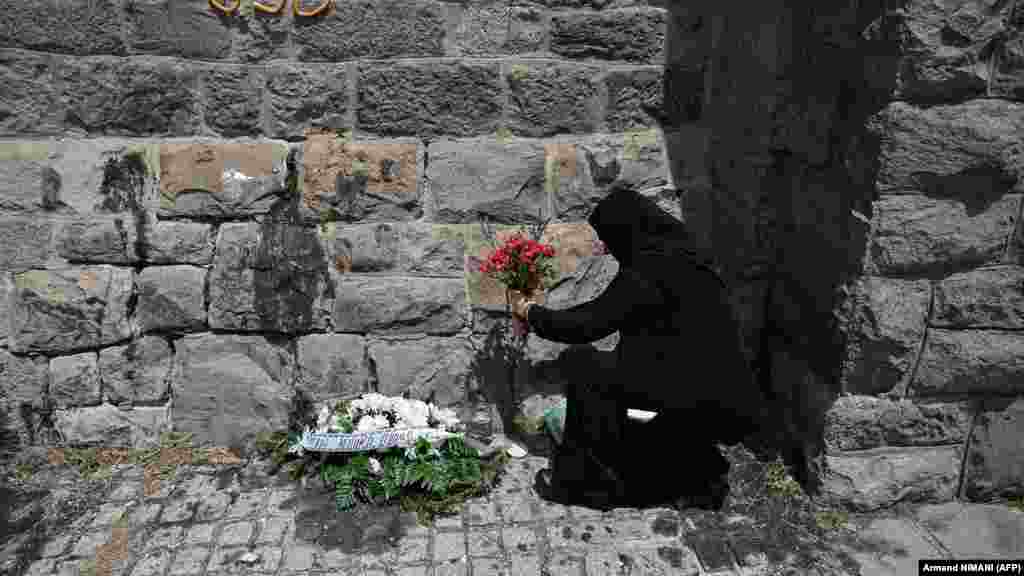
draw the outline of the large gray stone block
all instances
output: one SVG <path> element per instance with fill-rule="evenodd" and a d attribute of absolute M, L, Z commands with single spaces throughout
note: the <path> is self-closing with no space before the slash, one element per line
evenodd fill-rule
<path fill-rule="evenodd" d="M 659 8 L 631 8 L 599 12 L 583 11 L 555 13 L 552 18 L 551 28 L 551 51 L 563 57 L 578 59 L 623 60 L 636 63 L 660 64 L 664 59 L 664 46 L 667 22 L 667 12 Z"/>
<path fill-rule="evenodd" d="M 913 368 L 925 331 L 931 296 L 931 287 L 926 280 L 900 280 L 875 277 L 864 277 L 855 285 L 847 357 L 843 369 L 844 390 L 854 394 L 878 394 L 890 391 L 902 382 Z"/>
<path fill-rule="evenodd" d="M 929 331 L 922 356 L 912 387 L 918 395 L 939 394 L 984 394 L 1011 395 L 1024 393 L 1024 333 L 1008 331 L 984 330 L 950 330 L 933 328 Z"/>
<path fill-rule="evenodd" d="M 1024 156 L 1019 148 L 1019 136 L 1024 130 L 1024 104 L 996 99 L 979 99 L 956 104 L 920 108 L 904 102 L 893 102 L 878 115 L 876 127 L 882 137 L 877 178 L 878 189 L 883 192 L 919 192 L 942 198 L 957 199 L 969 205 L 973 211 L 984 207 L 1008 192 L 1024 192 Z"/>
<path fill-rule="evenodd" d="M 964 482 L 966 496 L 973 501 L 987 501 L 994 497 L 1007 497 L 1020 494 L 1024 488 L 1024 405 L 1024 398 L 1012 398 L 989 399 L 985 401 L 973 432 L 968 450 Z"/>
<path fill-rule="evenodd" d="M 458 333 L 465 326 L 466 304 L 465 284 L 462 279 L 411 277 L 345 276 L 337 283 L 334 316 L 334 330 L 342 332 L 363 332 L 389 334 L 404 334 L 423 333 L 437 335 Z"/>
<path fill-rule="evenodd" d="M 605 80 L 608 93 L 605 116 L 608 132 L 624 132 L 629 129 L 657 127 L 660 121 L 659 117 L 652 116 L 651 111 L 659 115 L 664 107 L 664 69 L 660 67 L 646 67 L 633 69 L 610 71 Z"/>
<path fill-rule="evenodd" d="M 96 352 L 87 352 L 75 355 L 56 357 L 50 360 L 50 377 L 49 396 L 58 408 L 66 409 L 72 407 L 98 405 L 101 401 L 101 387 L 98 366 L 98 360 Z"/>
<path fill-rule="evenodd" d="M 372 391 L 373 374 L 367 353 L 365 340 L 363 336 L 348 334 L 311 334 L 297 339 L 297 347 L 298 387 L 308 393 L 317 404 L 337 399 L 350 398 Z"/>
<path fill-rule="evenodd" d="M 72 262 L 122 264 L 150 263 L 157 264 L 209 264 L 212 258 L 213 244 L 211 225 L 201 223 L 159 221 L 142 213 L 125 217 L 117 216 L 78 218 L 62 222 L 57 246 L 58 254 L 63 258 Z"/>
<path fill-rule="evenodd" d="M 1005 196 L 980 208 L 973 208 L 958 200 L 915 195 L 887 196 L 874 203 L 874 233 L 869 248 L 870 252 L 867 267 L 870 272 L 881 275 L 923 275 L 938 277 L 980 266 L 1002 262 L 1007 240 L 1013 231 L 1020 207 L 1020 195 L 1014 194 Z"/>
<path fill-rule="evenodd" d="M 493 133 L 498 128 L 502 111 L 502 94 L 498 64 L 489 62 L 446 62 L 400 62 L 387 65 L 375 64 L 360 65 L 359 72 L 357 120 L 359 129 L 383 136 L 414 136 L 435 135 L 470 136 Z"/>
<path fill-rule="evenodd" d="M 270 136 L 277 138 L 297 139 L 303 137 L 310 129 L 341 129 L 347 125 L 347 115 L 351 105 L 349 101 L 347 75 L 350 64 L 303 65 L 286 62 L 275 62 L 267 66 L 265 74 L 265 88 L 269 104 Z"/>
<path fill-rule="evenodd" d="M 294 33 L 299 59 L 306 61 L 337 61 L 361 59 L 383 59 L 445 56 L 446 21 L 444 4 L 430 0 L 386 0 L 375 2 L 358 0 L 336 4 L 335 10 L 321 17 L 298 20 Z"/>
<path fill-rule="evenodd" d="M 122 55 L 125 51 L 121 39 L 120 20 L 115 16 L 120 9 L 120 3 L 115 0 L 24 0 L 15 8 L 4 12 L 0 17 L 0 33 L 4 46 L 18 47 L 44 52 L 66 53 L 79 55 L 98 54 Z"/>
<path fill-rule="evenodd" d="M 903 99 L 925 103 L 950 102 L 987 95 L 1007 97 L 1013 94 L 1012 87 L 1004 82 L 1007 76 L 1019 74 L 1019 60 L 1012 59 L 1013 37 L 1020 32 L 1020 26 L 1014 26 L 1012 12 L 1014 4 L 992 4 L 969 2 L 950 4 L 935 3 L 924 0 L 912 0 L 903 7 L 900 18 L 904 34 L 904 46 L 897 90 L 897 96 Z M 986 65 L 992 59 L 1005 63 L 1004 67 L 993 70 Z"/>
<path fill-rule="evenodd" d="M 77 408 L 66 410 L 57 410 L 54 417 L 55 426 L 70 446 L 93 446 L 103 448 L 151 448 L 159 445 L 161 434 L 173 430 L 169 406 L 147 407 L 119 408 L 109 404 L 102 404 L 98 406 Z"/>
<path fill-rule="evenodd" d="M 0 407 L 6 422 L 6 432 L 24 446 L 29 445 L 40 440 L 36 435 L 40 422 L 38 409 L 43 408 L 46 399 L 49 379 L 48 362 L 45 358 L 16 356 L 0 347 L 0 379 L 4 383 L 0 388 Z"/>
<path fill-rule="evenodd" d="M 885 448 L 825 457 L 820 497 L 828 502 L 862 512 L 876 511 L 901 502 L 944 502 L 955 498 L 963 455 L 963 446 L 950 446 L 906 448 L 891 449 Z"/>
<path fill-rule="evenodd" d="M 238 14 L 239 19 L 243 21 L 235 28 L 235 56 L 243 61 L 252 63 L 263 62 L 279 59 L 291 58 L 290 33 L 293 28 L 294 20 L 286 16 L 285 7 L 280 13 L 273 14 L 254 11 L 250 14 Z"/>
<path fill-rule="evenodd" d="M 114 214 L 126 219 L 134 218 L 134 210 L 155 208 L 158 201 L 156 181 L 159 169 L 155 164 L 154 144 L 115 138 L 69 139 L 60 140 L 14 140 L 0 144 L 0 176 L 6 184 L 0 192 L 0 212 L 22 215 L 33 214 L 40 218 L 51 217 L 73 220 L 77 216 L 90 220 L 101 215 L 105 218 Z"/>
<path fill-rule="evenodd" d="M 99 369 L 104 401 L 116 405 L 128 403 L 153 403 L 166 400 L 172 375 L 173 361 L 173 352 L 167 341 L 162 338 L 154 336 L 144 336 L 124 346 L 116 346 L 102 349 L 99 354 Z"/>
<path fill-rule="evenodd" d="M 149 135 L 186 136 L 198 132 L 198 95 L 196 73 L 186 64 L 166 59 L 94 57 L 81 58 L 61 58 L 55 74 L 61 88 L 61 105 L 64 109 L 64 129 L 78 133 L 140 136 Z"/>
<path fill-rule="evenodd" d="M 22 270 L 45 267 L 55 254 L 54 238 L 54 220 L 44 217 L 22 216 L 0 216 L 0 242 L 5 248 L 0 253 L 0 269 L 9 270 Z"/>
<path fill-rule="evenodd" d="M 934 308 L 931 322 L 933 326 L 948 328 L 979 328 L 1024 329 L 1024 268 L 1017 266 L 997 266 L 953 275 L 939 282 L 936 287 Z"/>
<path fill-rule="evenodd" d="M 836 400 L 825 416 L 825 447 L 830 452 L 865 450 L 889 446 L 926 446 L 959 444 L 966 440 L 971 424 L 971 415 L 965 403 L 920 403 L 907 399 L 896 401 L 870 396 L 843 396 Z"/>
<path fill-rule="evenodd" d="M 225 137 L 255 136 L 262 132 L 261 112 L 263 104 L 263 79 L 257 67 L 229 65 L 203 66 L 200 73 L 204 105 L 204 117 L 208 126 Z"/>
<path fill-rule="evenodd" d="M 195 444 L 199 446 L 232 446 L 249 441 L 259 432 L 285 429 L 288 424 L 288 410 L 291 400 L 294 368 L 291 356 L 283 345 L 273 343 L 261 336 L 193 334 L 175 342 L 175 371 L 172 387 L 173 398 L 171 412 L 176 431 L 192 432 Z"/>
<path fill-rule="evenodd" d="M 473 381 L 471 348 L 465 339 L 457 337 L 448 338 L 427 336 L 418 338 L 400 339 L 371 338 L 368 342 L 368 353 L 377 370 L 379 392 L 384 395 L 395 396 L 407 393 L 413 398 L 433 402 L 441 406 L 454 406 L 464 401 Z"/>
<path fill-rule="evenodd" d="M 596 132 L 600 126 L 603 106 L 600 82 L 601 69 L 592 65 L 569 62 L 532 62 L 512 64 L 503 69 L 509 88 L 508 128 L 517 135 L 533 137 L 545 137 L 563 133 L 579 134 Z"/>
<path fill-rule="evenodd" d="M 423 222 L 387 223 L 359 224 L 333 227 L 331 234 L 322 234 L 329 260 L 344 272 L 365 273 L 383 272 L 400 274 L 463 277 L 465 246 L 463 234 L 453 226 L 435 225 Z"/>
<path fill-rule="evenodd" d="M 17 352 L 70 352 L 118 343 L 131 337 L 132 331 L 129 316 L 129 304 L 133 296 L 133 272 L 129 269 L 106 266 L 93 266 L 48 271 L 34 270 L 14 275 L 15 292 L 12 304 L 10 347 Z"/>
<path fill-rule="evenodd" d="M 477 222 L 485 218 L 498 223 L 509 224 L 533 221 L 551 216 L 550 195 L 545 186 L 545 163 L 547 154 L 542 141 L 516 139 L 503 143 L 490 137 L 470 140 L 444 140 L 432 143 L 428 146 L 429 163 L 427 174 L 433 206 L 430 217 L 433 222 L 454 223 Z"/>
<path fill-rule="evenodd" d="M 329 329 L 334 303 L 334 281 L 316 230 L 307 227 L 279 224 L 232 223 L 222 225 L 215 257 L 209 280 L 209 323 L 212 329 L 292 332 Z"/>
<path fill-rule="evenodd" d="M 57 58 L 48 54 L 37 54 L 5 49 L 0 51 L 0 133 L 7 135 L 54 135 L 63 132 L 64 103 L 61 98 L 59 85 L 55 82 Z"/>
<path fill-rule="evenodd" d="M 136 52 L 203 60 L 217 60 L 230 58 L 232 31 L 227 25 L 228 19 L 221 17 L 207 2 L 200 0 L 132 0 L 127 3 L 125 14 L 128 26 L 128 43 Z"/>
<path fill-rule="evenodd" d="M 207 272 L 205 268 L 184 265 L 147 267 L 140 272 L 137 279 L 138 289 L 138 300 L 135 319 L 142 332 L 175 330 L 180 331 L 202 329 L 206 324 L 206 316 L 205 283 Z"/>

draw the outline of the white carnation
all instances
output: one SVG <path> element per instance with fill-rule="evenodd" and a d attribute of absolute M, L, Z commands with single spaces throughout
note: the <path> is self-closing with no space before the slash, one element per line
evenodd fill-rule
<path fill-rule="evenodd" d="M 403 428 L 420 428 L 427 427 L 430 413 L 428 405 L 425 402 L 417 400 L 408 400 L 403 402 L 396 412 Z"/>
<path fill-rule="evenodd" d="M 321 408 L 318 415 L 317 424 L 317 428 L 322 431 L 326 429 L 331 419 L 331 411 L 329 407 L 325 404 Z"/>
<path fill-rule="evenodd" d="M 460 424 L 460 421 L 455 411 L 451 409 L 441 408 L 431 405 L 430 408 L 431 418 L 439 423 L 439 427 L 450 430 L 457 428 Z"/>
<path fill-rule="evenodd" d="M 375 458 L 371 457 L 369 460 L 369 469 L 372 474 L 376 475 L 380 475 L 383 470 L 381 463 Z"/>
<path fill-rule="evenodd" d="M 357 428 L 357 432 L 369 432 L 387 429 L 389 425 L 388 419 L 382 415 L 372 416 L 368 415 L 360 418 Z"/>

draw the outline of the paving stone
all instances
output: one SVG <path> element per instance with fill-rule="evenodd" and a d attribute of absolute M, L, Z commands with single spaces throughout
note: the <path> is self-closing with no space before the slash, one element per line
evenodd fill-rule
<path fill-rule="evenodd" d="M 71 552 L 71 556 L 82 557 L 93 557 L 96 553 L 97 547 L 106 543 L 110 536 L 110 529 L 100 529 L 83 535 L 78 541 Z"/>
<path fill-rule="evenodd" d="M 1024 515 L 1005 506 L 973 504 L 952 503 L 924 506 L 917 511 L 917 521 L 929 531 L 957 558 L 997 559 L 1024 558 Z"/>
<path fill-rule="evenodd" d="M 204 497 L 200 502 L 196 511 L 195 520 L 204 522 L 220 519 L 224 514 L 230 504 L 230 496 L 226 493 L 219 493 L 211 496 Z"/>
<path fill-rule="evenodd" d="M 279 544 L 284 539 L 286 534 L 291 534 L 292 520 L 284 517 L 272 517 L 261 520 L 259 524 L 259 533 L 256 539 L 256 543 Z"/>
<path fill-rule="evenodd" d="M 344 552 L 336 549 L 328 549 L 317 555 L 321 569 L 336 570 L 351 570 L 357 567 L 359 562 L 359 555 Z"/>
<path fill-rule="evenodd" d="M 687 542 L 696 553 L 706 571 L 714 571 L 727 570 L 733 567 L 732 554 L 725 539 L 717 535 L 696 534 L 687 536 Z"/>
<path fill-rule="evenodd" d="M 511 554 L 510 559 L 510 563 L 509 576 L 534 576 L 541 573 L 540 567 L 541 561 L 539 557 L 535 555 L 523 555 Z"/>
<path fill-rule="evenodd" d="M 473 576 L 507 576 L 510 570 L 509 565 L 505 560 L 498 558 L 477 558 L 470 560 Z"/>
<path fill-rule="evenodd" d="M 286 547 L 283 560 L 282 569 L 286 571 L 294 571 L 309 570 L 314 567 L 314 560 L 318 551 L 318 547 L 311 545 L 297 542 Z"/>
<path fill-rule="evenodd" d="M 68 532 L 57 536 L 47 541 L 40 554 L 41 558 L 50 558 L 61 555 L 78 536 L 72 532 Z"/>
<path fill-rule="evenodd" d="M 113 524 L 114 520 L 127 510 L 128 506 L 123 503 L 106 503 L 100 507 L 91 525 L 95 528 L 101 528 L 108 527 Z"/>
<path fill-rule="evenodd" d="M 438 517 L 434 519 L 434 526 L 439 530 L 451 531 L 456 530 L 461 530 L 463 523 L 462 513 L 461 512 L 454 515 Z"/>
<path fill-rule="evenodd" d="M 472 526 L 496 524 L 500 522 L 500 516 L 498 508 L 490 498 L 483 498 L 474 500 L 467 502 L 465 510 L 468 525 Z"/>
<path fill-rule="evenodd" d="M 180 526 L 163 526 L 154 530 L 146 536 L 146 550 L 169 549 L 173 549 L 180 545 L 184 539 L 185 529 Z"/>
<path fill-rule="evenodd" d="M 266 495 L 261 492 L 247 492 L 239 494 L 236 501 L 230 506 L 226 515 L 228 519 L 253 516 L 263 510 L 266 504 Z"/>
<path fill-rule="evenodd" d="M 757 567 L 767 563 L 767 555 L 764 549 L 764 542 L 760 538 L 748 536 L 737 536 L 729 539 L 729 545 L 741 565 L 747 567 Z"/>
<path fill-rule="evenodd" d="M 502 530 L 502 536 L 504 547 L 508 554 L 512 557 L 524 554 L 537 554 L 539 549 L 536 533 L 532 527 L 520 527 L 504 527 Z"/>
<path fill-rule="evenodd" d="M 475 530 L 470 530 L 467 537 L 468 548 L 470 557 L 502 557 L 504 554 L 502 544 L 502 535 L 500 529 L 479 529 Z"/>
<path fill-rule="evenodd" d="M 36 561 L 29 565 L 23 576 L 49 576 L 55 569 L 56 562 L 52 559 L 42 559 Z"/>
<path fill-rule="evenodd" d="M 154 521 L 161 512 L 162 504 L 156 503 L 145 503 L 133 509 L 129 516 L 129 523 L 133 526 L 138 526 L 147 524 Z"/>
<path fill-rule="evenodd" d="M 138 497 L 140 494 L 141 485 L 138 479 L 133 478 L 127 480 L 121 481 L 113 490 L 108 497 L 109 500 L 116 501 L 132 500 Z"/>
<path fill-rule="evenodd" d="M 584 560 L 581 556 L 564 552 L 553 552 L 546 564 L 547 569 L 545 573 L 551 576 L 582 576 L 584 573 Z"/>
<path fill-rule="evenodd" d="M 434 576 L 467 576 L 469 573 L 469 563 L 462 561 L 452 561 L 452 562 L 436 565 L 434 569 Z"/>
<path fill-rule="evenodd" d="M 297 497 L 297 491 L 293 489 L 273 490 L 268 497 L 266 510 L 268 514 L 280 516 L 292 516 L 295 512 L 295 500 Z"/>
<path fill-rule="evenodd" d="M 282 556 L 280 548 L 272 547 L 264 547 L 253 549 L 245 547 L 231 547 L 217 550 L 212 557 L 209 568 L 211 572 L 216 571 L 231 574 L 250 574 L 254 572 L 272 572 L 276 571 Z M 254 557 L 246 558 L 246 555 L 252 553 Z M 252 558 L 251 563 L 248 558 Z"/>
<path fill-rule="evenodd" d="M 177 551 L 174 557 L 169 574 L 176 575 L 190 575 L 202 572 L 210 557 L 210 549 L 202 547 L 192 547 Z"/>
<path fill-rule="evenodd" d="M 55 573 L 59 576 L 79 576 L 80 572 L 81 560 L 70 560 L 62 562 L 58 562 L 56 566 Z"/>
<path fill-rule="evenodd" d="M 399 566 L 396 570 L 395 574 L 398 576 L 425 576 L 431 573 L 429 566 L 423 565 L 414 565 L 412 566 Z"/>
<path fill-rule="evenodd" d="M 534 515 L 532 509 L 535 499 L 529 497 L 521 494 L 515 496 L 502 498 L 499 503 L 503 519 L 507 523 L 515 523 L 528 522 L 534 520 Z"/>
<path fill-rule="evenodd" d="M 568 517 L 568 507 L 563 505 L 549 502 L 539 498 L 536 500 L 537 504 L 535 515 L 535 519 L 541 519 L 551 521 L 565 519 Z"/>
<path fill-rule="evenodd" d="M 406 537 L 399 540 L 396 546 L 395 554 L 399 563 L 411 563 L 425 561 L 429 560 L 429 540 L 426 538 L 410 538 Z"/>
<path fill-rule="evenodd" d="M 195 513 L 197 502 L 192 500 L 182 498 L 177 500 L 173 500 L 167 503 L 164 508 L 160 517 L 160 523 L 164 524 L 169 523 L 183 522 L 191 519 Z"/>
<path fill-rule="evenodd" d="M 444 562 L 450 560 L 462 558 L 466 555 L 466 551 L 465 547 L 466 541 L 465 536 L 461 532 L 447 533 L 441 533 L 435 534 L 434 550 L 433 557 L 436 562 Z"/>
<path fill-rule="evenodd" d="M 637 573 L 647 575 L 695 576 L 700 573 L 700 565 L 695 554 L 688 548 L 676 545 L 635 547 L 619 546 L 598 549 L 586 555 L 585 562 L 587 576 L 607 576 Z"/>
<path fill-rule="evenodd" d="M 131 576 L 163 576 L 170 563 L 171 557 L 171 551 L 157 550 L 142 556 L 137 562 L 131 573 Z"/>
<path fill-rule="evenodd" d="M 254 531 L 254 528 L 251 522 L 236 522 L 224 526 L 219 538 L 219 544 L 223 546 L 244 545 L 248 543 Z"/>

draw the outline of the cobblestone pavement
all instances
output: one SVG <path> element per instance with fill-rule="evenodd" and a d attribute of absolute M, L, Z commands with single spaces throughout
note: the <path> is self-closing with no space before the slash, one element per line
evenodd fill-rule
<path fill-rule="evenodd" d="M 722 512 L 620 509 L 604 513 L 586 508 L 553 505 L 538 498 L 531 488 L 533 474 L 546 465 L 546 458 L 532 457 L 512 461 L 498 488 L 487 497 L 470 502 L 458 516 L 440 519 L 428 527 L 417 525 L 414 518 L 393 508 L 343 515 L 333 512 L 331 497 L 317 481 L 305 487 L 265 472 L 264 462 L 231 467 L 183 466 L 151 496 L 144 493 L 141 469 L 117 465 L 92 507 L 36 548 L 25 575 L 77 575 L 186 576 L 252 574 L 291 576 L 320 574 L 413 575 L 545 575 L 680 574 L 808 574 L 915 574 L 918 557 L 1024 557 L 1024 515 L 1003 506 L 968 506 L 953 504 L 898 510 L 884 516 L 847 516 L 844 527 L 823 529 L 801 521 L 819 516 L 804 504 L 751 496 L 751 486 L 758 483 L 757 463 L 735 463 L 730 474 L 733 494 Z"/>

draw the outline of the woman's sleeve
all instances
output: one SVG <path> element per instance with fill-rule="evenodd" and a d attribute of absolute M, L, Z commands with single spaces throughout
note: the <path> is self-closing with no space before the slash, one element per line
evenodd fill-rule
<path fill-rule="evenodd" d="M 526 320 L 535 334 L 543 339 L 566 344 L 581 344 L 599 340 L 614 333 L 622 328 L 642 293 L 641 287 L 626 273 L 620 272 L 603 292 L 595 299 L 564 310 L 555 310 L 538 305 L 529 306 Z"/>

